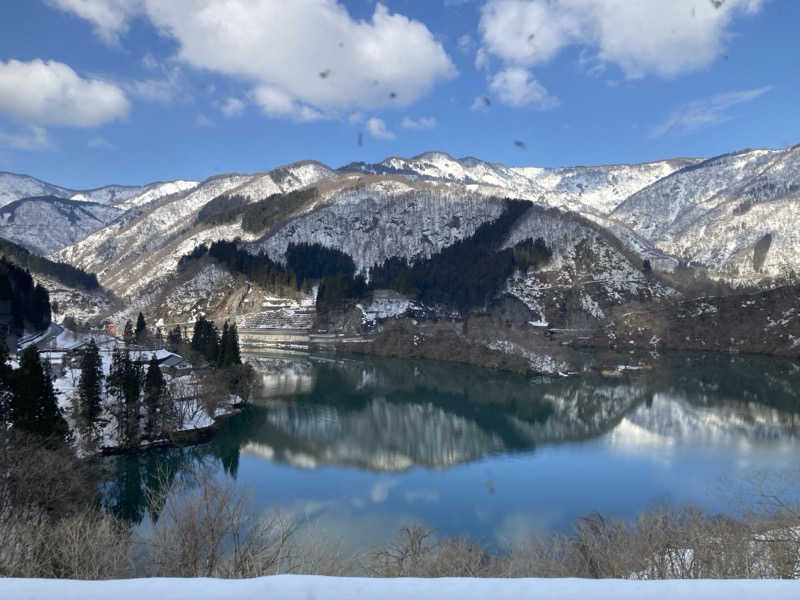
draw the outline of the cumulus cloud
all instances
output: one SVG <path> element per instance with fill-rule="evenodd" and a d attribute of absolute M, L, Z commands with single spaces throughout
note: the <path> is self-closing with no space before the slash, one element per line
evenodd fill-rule
<path fill-rule="evenodd" d="M 99 80 L 82 78 L 68 65 L 54 61 L 45 62 L 38 59 L 28 62 L 21 62 L 13 59 L 7 62 L 0 61 L 0 112 L 22 121 L 38 124 L 51 124 L 84 127 L 96 126 L 128 115 L 129 103 L 124 92 L 114 84 Z"/>
<path fill-rule="evenodd" d="M 241 115 L 245 108 L 245 103 L 240 99 L 233 97 L 228 97 L 222 104 L 220 108 L 221 112 L 227 117 L 233 117 Z"/>
<path fill-rule="evenodd" d="M 499 72 L 492 77 L 489 84 L 490 91 L 505 104 L 515 107 L 524 107 L 540 109 L 548 109 L 558 105 L 557 99 L 550 95 L 544 87 L 532 77 L 529 71 L 523 68 L 511 67 Z"/>
<path fill-rule="evenodd" d="M 691 102 L 673 113 L 666 120 L 651 131 L 651 137 L 659 137 L 671 131 L 679 131 L 688 132 L 728 120 L 730 116 L 728 111 L 731 107 L 741 104 L 751 102 L 771 90 L 771 85 L 761 88 L 730 92 L 716 95 L 709 98 Z"/>
<path fill-rule="evenodd" d="M 565 46 L 576 45 L 591 49 L 601 61 L 618 65 L 630 79 L 651 75 L 670 77 L 705 67 L 722 54 L 727 40 L 727 28 L 735 17 L 742 14 L 752 14 L 760 10 L 764 0 L 728 0 L 722 3 L 692 0 L 671 0 L 667 2 L 624 2 L 617 0 L 489 0 L 482 9 L 480 28 L 483 44 L 487 51 L 504 61 L 528 67 L 547 62 L 556 56 Z"/>
<path fill-rule="evenodd" d="M 129 20 L 138 14 L 149 19 L 163 35 L 177 41 L 177 58 L 190 66 L 251 82 L 255 101 L 267 114 L 301 120 L 311 120 L 354 109 L 375 109 L 393 105 L 407 106 L 427 93 L 436 83 L 456 75 L 455 67 L 442 46 L 423 23 L 389 11 L 383 4 L 378 3 L 370 20 L 354 20 L 338 0 L 172 0 L 52 0 L 53 4 L 92 22 L 101 37 L 108 40 L 125 32 Z"/>
<path fill-rule="evenodd" d="M 408 129 L 420 130 L 425 129 L 431 129 L 436 127 L 437 123 L 436 119 L 433 117 L 422 117 L 416 120 L 408 117 L 405 117 L 402 122 L 402 127 Z"/>
<path fill-rule="evenodd" d="M 479 28 L 481 41 L 475 66 L 486 69 L 490 57 L 500 62 L 503 69 L 514 68 L 531 70 L 552 60 L 566 48 L 572 46 L 580 48 L 580 65 L 588 75 L 599 76 L 606 65 L 615 64 L 627 78 L 639 78 L 649 75 L 670 78 L 706 67 L 723 54 L 730 37 L 728 27 L 737 16 L 759 12 L 764 0 L 728 0 L 722 3 L 694 0 L 644 1 L 600 0 L 488 0 L 482 8 Z"/>
<path fill-rule="evenodd" d="M 395 134 L 388 129 L 385 122 L 381 118 L 371 117 L 366 122 L 366 127 L 368 132 L 375 138 L 388 140 L 395 139 Z"/>
<path fill-rule="evenodd" d="M 253 91 L 252 95 L 254 100 L 269 117 L 288 118 L 296 122 L 310 122 L 324 118 L 323 114 L 312 106 L 298 101 L 289 94 L 279 88 L 271 86 L 260 86 Z"/>
<path fill-rule="evenodd" d="M 14 149 L 31 150 L 42 150 L 51 149 L 55 147 L 46 130 L 39 126 L 32 126 L 29 130 L 15 133 L 8 133 L 0 130 L 0 147 L 5 147 Z"/>
<path fill-rule="evenodd" d="M 45 0 L 51 5 L 64 11 L 72 12 L 78 16 L 89 21 L 94 25 L 95 32 L 105 43 L 112 43 L 118 41 L 119 35 L 128 31 L 128 21 L 131 15 L 142 9 L 144 0 Z"/>

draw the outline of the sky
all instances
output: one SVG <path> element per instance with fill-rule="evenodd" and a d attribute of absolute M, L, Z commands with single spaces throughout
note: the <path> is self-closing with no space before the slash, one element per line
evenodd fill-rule
<path fill-rule="evenodd" d="M 789 146 L 800 142 L 800 46 L 796 29 L 800 19 L 800 2 L 791 0 L 370 0 L 29 0 L 5 2 L 0 30 L 0 171 L 23 173 L 66 187 L 85 189 L 113 183 L 135 185 L 178 178 L 199 180 L 227 172 L 253 173 L 310 158 L 338 168 L 352 161 L 377 162 L 390 156 L 410 157 L 432 149 L 509 165 L 557 166 L 642 162 L 680 156 L 708 157 L 745 148 Z"/>

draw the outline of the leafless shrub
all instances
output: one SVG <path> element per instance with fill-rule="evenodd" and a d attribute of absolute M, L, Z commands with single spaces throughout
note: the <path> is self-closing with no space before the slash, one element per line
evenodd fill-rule
<path fill-rule="evenodd" d="M 232 482 L 218 480 L 209 471 L 199 471 L 194 474 L 192 486 L 183 481 L 173 483 L 165 501 L 160 494 L 148 493 L 148 500 L 159 516 L 150 539 L 146 540 L 151 575 L 158 576 L 199 577 L 252 577 L 280 572 L 282 565 L 292 566 L 292 557 L 288 555 L 289 541 L 294 531 L 294 524 L 276 513 L 256 520 L 250 513 L 246 499 Z"/>
<path fill-rule="evenodd" d="M 501 558 L 492 556 L 482 547 L 467 539 L 457 539 L 437 540 L 433 530 L 419 524 L 412 524 L 401 529 L 393 540 L 373 550 L 368 557 L 367 571 L 374 576 L 383 577 L 488 577 L 501 575 L 505 569 Z"/>
<path fill-rule="evenodd" d="M 101 579 L 122 577 L 132 574 L 130 556 L 130 536 L 127 526 L 110 516 L 95 510 L 88 510 L 57 520 L 50 519 L 36 522 L 20 519 L 0 522 L 0 576 L 83 579 Z"/>

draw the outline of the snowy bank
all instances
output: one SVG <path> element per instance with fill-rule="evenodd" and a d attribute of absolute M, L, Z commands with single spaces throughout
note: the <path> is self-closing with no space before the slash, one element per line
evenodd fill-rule
<path fill-rule="evenodd" d="M 48 600 L 55 598 L 66 600 L 136 600 L 153 597 L 163 600 L 236 600 L 274 598 L 284 600 L 350 600 L 356 598 L 380 598 L 384 600 L 430 599 L 445 600 L 517 600 L 523 598 L 571 600 L 606 600 L 681 599 L 728 600 L 735 598 L 768 598 L 772 600 L 794 600 L 800 596 L 800 580 L 675 580 L 653 581 L 560 579 L 475 579 L 457 578 L 435 579 L 386 579 L 350 578 L 292 575 L 281 575 L 244 580 L 196 579 L 154 579 L 91 581 L 29 579 L 0 579 L 0 597 L 10 600 Z"/>

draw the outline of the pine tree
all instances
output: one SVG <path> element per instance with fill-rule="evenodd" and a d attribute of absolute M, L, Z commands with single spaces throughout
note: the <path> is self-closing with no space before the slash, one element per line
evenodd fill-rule
<path fill-rule="evenodd" d="M 146 322 L 142 313 L 140 312 L 137 319 L 135 331 L 135 339 L 137 343 L 142 344 L 145 340 L 147 336 Z"/>
<path fill-rule="evenodd" d="M 200 316 L 195 322 L 194 327 L 191 345 L 193 349 L 205 357 L 210 362 L 214 362 L 218 360 L 220 340 L 218 331 L 212 322 L 206 320 L 204 316 Z"/>
<path fill-rule="evenodd" d="M 239 344 L 238 331 L 235 321 L 229 328 L 230 348 L 229 352 L 231 357 L 230 360 L 232 365 L 242 365 L 240 348 Z"/>
<path fill-rule="evenodd" d="M 134 332 L 132 324 L 130 320 L 128 320 L 125 325 L 124 329 L 123 338 L 127 346 L 128 345 L 133 344 L 134 340 Z"/>
<path fill-rule="evenodd" d="M 78 389 L 79 397 L 79 413 L 89 428 L 94 425 L 101 412 L 101 401 L 103 377 L 101 360 L 98 347 L 93 338 L 87 346 L 82 359 L 81 372 Z"/>
<path fill-rule="evenodd" d="M 164 406 L 166 391 L 166 384 L 158 363 L 157 359 L 154 354 L 150 360 L 144 383 L 144 402 L 146 411 L 145 434 L 151 436 L 160 432 L 162 424 L 162 410 Z"/>
<path fill-rule="evenodd" d="M 140 406 L 140 397 L 143 380 L 141 364 L 132 360 L 127 350 L 123 351 L 115 349 L 109 374 L 106 385 L 107 391 L 114 397 L 114 405 L 113 412 L 117 422 L 117 429 L 120 442 L 126 445 L 133 444 L 138 438 L 138 433 Z"/>
<path fill-rule="evenodd" d="M 229 330 L 230 329 L 227 320 L 224 324 L 219 347 L 219 351 L 217 359 L 217 368 L 223 368 L 229 366 L 230 355 Z"/>
<path fill-rule="evenodd" d="M 183 342 L 183 340 L 180 326 L 176 325 L 168 334 L 167 343 L 170 348 L 174 349 L 180 346 Z"/>
<path fill-rule="evenodd" d="M 14 426 L 32 433 L 66 440 L 69 430 L 58 406 L 48 367 L 42 363 L 38 349 L 35 345 L 29 345 L 22 353 L 20 360 L 20 367 L 15 374 L 14 394 L 11 402 L 12 410 L 12 421 Z"/>

